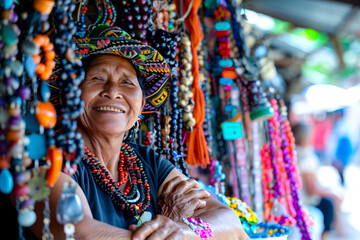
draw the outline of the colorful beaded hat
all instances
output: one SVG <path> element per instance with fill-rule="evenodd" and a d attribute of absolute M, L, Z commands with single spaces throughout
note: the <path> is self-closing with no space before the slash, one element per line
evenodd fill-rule
<path fill-rule="evenodd" d="M 87 57 L 102 54 L 111 54 L 121 56 L 129 60 L 137 71 L 139 81 L 142 81 L 143 90 L 146 98 L 146 102 L 142 113 L 146 115 L 152 113 L 163 105 L 167 100 L 170 90 L 170 83 L 169 79 L 171 75 L 169 67 L 167 63 L 161 54 L 157 50 L 134 39 L 131 39 L 130 35 L 119 27 L 110 27 L 106 25 L 99 25 L 92 30 L 83 38 L 78 38 L 74 39 L 78 47 L 77 52 L 79 58 L 83 59 Z"/>

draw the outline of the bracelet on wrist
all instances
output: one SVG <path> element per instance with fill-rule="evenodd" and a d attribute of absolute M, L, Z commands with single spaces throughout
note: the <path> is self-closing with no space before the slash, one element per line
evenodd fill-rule
<path fill-rule="evenodd" d="M 182 221 L 186 224 L 199 236 L 203 239 L 205 239 L 209 238 L 214 235 L 213 230 L 208 222 L 204 221 L 200 218 L 182 218 Z"/>

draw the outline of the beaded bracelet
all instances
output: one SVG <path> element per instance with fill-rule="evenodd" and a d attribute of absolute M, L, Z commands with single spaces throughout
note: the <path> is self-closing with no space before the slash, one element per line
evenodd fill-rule
<path fill-rule="evenodd" d="M 205 239 L 209 238 L 214 235 L 213 230 L 208 222 L 204 221 L 200 218 L 182 218 L 182 221 L 190 227 L 200 238 Z"/>

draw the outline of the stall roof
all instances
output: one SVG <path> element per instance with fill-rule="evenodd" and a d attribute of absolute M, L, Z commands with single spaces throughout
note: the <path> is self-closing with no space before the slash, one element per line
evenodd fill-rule
<path fill-rule="evenodd" d="M 285 21 L 289 22 L 300 27 L 311 28 L 327 34 L 331 36 L 341 34 L 360 35 L 360 0 L 347 1 L 323 0 L 247 0 L 243 0 L 243 8 L 251 10 Z"/>

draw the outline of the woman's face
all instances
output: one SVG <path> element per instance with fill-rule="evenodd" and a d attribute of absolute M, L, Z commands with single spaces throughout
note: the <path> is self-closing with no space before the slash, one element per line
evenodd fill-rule
<path fill-rule="evenodd" d="M 126 59 L 122 57 L 113 55 L 100 55 L 95 57 L 86 70 L 86 75 L 84 80 L 80 87 L 82 91 L 82 98 L 85 103 L 84 113 L 79 118 L 79 124 L 87 130 L 92 130 L 97 133 L 115 135 L 123 134 L 133 126 L 141 112 L 145 102 L 139 82 L 137 78 L 136 71 L 130 62 Z"/>

